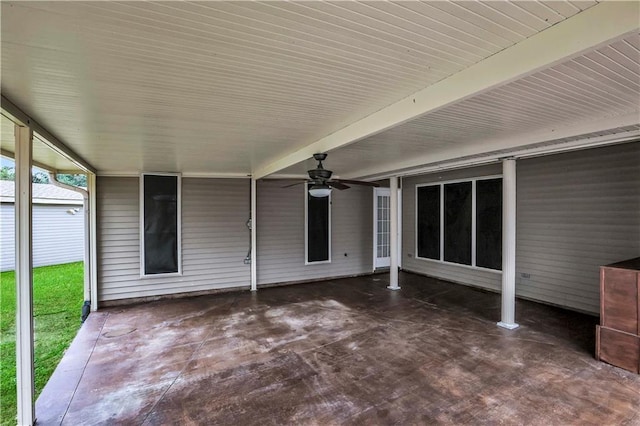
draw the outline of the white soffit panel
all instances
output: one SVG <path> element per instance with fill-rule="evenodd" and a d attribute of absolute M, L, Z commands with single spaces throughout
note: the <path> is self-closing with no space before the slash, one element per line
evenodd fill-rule
<path fill-rule="evenodd" d="M 640 123 L 640 35 L 635 34 L 591 52 L 498 88 L 434 112 L 387 131 L 331 152 L 327 163 L 344 178 L 369 176 L 482 153 L 486 151 L 503 150 L 593 131 L 605 131 Z M 282 173 L 299 173 L 311 163 L 303 163 L 286 169 Z"/>
<path fill-rule="evenodd" d="M 596 4 L 592 2 L 397 2 L 194 2 L 2 2 L 2 92 L 99 170 L 112 173 L 145 170 L 181 171 L 187 173 L 248 173 L 376 111 L 537 34 Z"/>
<path fill-rule="evenodd" d="M 284 169 L 309 157 L 315 152 L 329 151 L 345 146 L 433 112 L 529 75 L 632 34 L 637 34 L 640 24 L 637 18 L 640 13 L 639 2 L 607 2 L 598 5 L 564 22 L 558 24 L 459 72 L 379 110 L 374 113 L 283 157 L 272 163 L 265 163 L 255 173 L 259 177 Z"/>

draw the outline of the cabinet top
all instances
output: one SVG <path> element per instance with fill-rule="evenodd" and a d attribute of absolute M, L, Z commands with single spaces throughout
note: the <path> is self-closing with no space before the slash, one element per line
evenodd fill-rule
<path fill-rule="evenodd" d="M 640 271 L 640 257 L 636 257 L 638 258 L 629 259 L 624 261 L 613 263 L 614 264 L 604 265 L 607 267 L 625 269 L 636 270 Z"/>

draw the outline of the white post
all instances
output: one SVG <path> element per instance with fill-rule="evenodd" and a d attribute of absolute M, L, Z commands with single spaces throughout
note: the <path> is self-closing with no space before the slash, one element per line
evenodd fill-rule
<path fill-rule="evenodd" d="M 388 288 L 392 290 L 399 290 L 400 288 L 398 284 L 398 178 L 394 176 L 390 178 L 390 283 Z"/>
<path fill-rule="evenodd" d="M 516 241 L 516 160 L 511 158 L 503 160 L 503 224 L 502 261 L 502 316 L 498 326 L 509 329 L 514 329 L 519 326 L 515 321 L 515 263 Z"/>
<path fill-rule="evenodd" d="M 84 296 L 83 300 L 86 302 L 91 300 L 91 268 L 90 264 L 91 252 L 91 239 L 90 241 L 91 223 L 90 214 L 91 208 L 88 193 L 83 199 L 84 227 L 84 254 L 83 258 L 84 262 L 83 268 L 84 272 Z"/>
<path fill-rule="evenodd" d="M 257 291 L 257 183 L 256 179 L 252 176 L 251 181 L 251 235 L 251 291 Z"/>
<path fill-rule="evenodd" d="M 402 207 L 402 178 L 399 178 L 398 200 L 397 207 L 398 205 L 397 212 L 398 216 L 397 243 L 398 248 L 397 252 L 398 256 L 398 268 L 402 269 L 402 222 L 403 224 L 402 217 L 403 212 Z"/>
<path fill-rule="evenodd" d="M 87 180 L 89 196 L 90 230 L 88 237 L 90 246 L 90 254 L 89 265 L 91 276 L 90 275 L 91 311 L 98 311 L 98 283 L 97 260 L 97 214 L 96 191 L 96 175 L 90 172 L 87 176 Z"/>
<path fill-rule="evenodd" d="M 16 311 L 16 368 L 17 390 L 17 425 L 33 425 L 35 418 L 35 408 L 33 403 L 34 391 L 34 359 L 33 355 L 34 343 L 32 287 L 32 189 L 31 185 L 32 141 L 33 132 L 30 128 L 15 125 L 15 162 L 16 166 L 15 179 L 15 222 L 16 232 L 15 251 Z"/>

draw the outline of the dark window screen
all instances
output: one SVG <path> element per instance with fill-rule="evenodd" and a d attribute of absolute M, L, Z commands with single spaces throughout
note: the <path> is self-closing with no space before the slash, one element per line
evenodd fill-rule
<path fill-rule="evenodd" d="M 425 186 L 417 188 L 417 253 L 418 257 L 440 260 L 440 185 L 434 186 Z"/>
<path fill-rule="evenodd" d="M 502 179 L 491 179 L 487 180 L 478 180 L 476 184 L 476 266 L 499 270 L 501 270 L 502 258 Z"/>
<path fill-rule="evenodd" d="M 174 273 L 178 272 L 178 210 L 177 206 L 178 198 L 178 176 L 144 175 L 144 268 L 145 274 L 153 274 Z"/>
<path fill-rule="evenodd" d="M 444 185 L 444 260 L 450 262 L 471 265 L 471 239 L 472 217 L 472 182 L 463 182 Z"/>
<path fill-rule="evenodd" d="M 312 197 L 307 193 L 307 248 L 307 262 L 329 261 L 329 197 L 324 197 L 320 198 Z"/>

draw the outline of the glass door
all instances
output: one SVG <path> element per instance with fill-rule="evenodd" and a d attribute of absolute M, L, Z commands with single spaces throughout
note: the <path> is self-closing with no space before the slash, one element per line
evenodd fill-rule
<path fill-rule="evenodd" d="M 374 188 L 374 265 L 374 269 L 390 267 L 390 192 L 389 188 Z"/>

